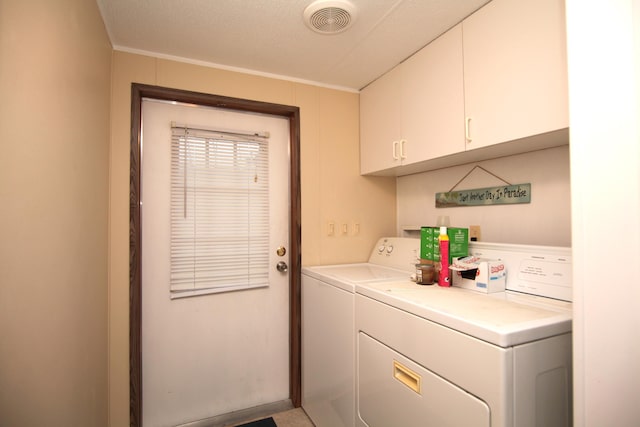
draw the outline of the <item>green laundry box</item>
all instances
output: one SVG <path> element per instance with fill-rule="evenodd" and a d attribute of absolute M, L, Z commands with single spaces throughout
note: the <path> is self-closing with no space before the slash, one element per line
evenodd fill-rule
<path fill-rule="evenodd" d="M 422 226 L 421 231 L 420 257 L 423 261 L 434 262 L 440 262 L 439 240 L 440 227 L 426 226 Z M 468 228 L 447 227 L 447 234 L 449 238 L 449 263 L 451 264 L 453 258 L 468 256 L 468 249 L 469 235 Z"/>

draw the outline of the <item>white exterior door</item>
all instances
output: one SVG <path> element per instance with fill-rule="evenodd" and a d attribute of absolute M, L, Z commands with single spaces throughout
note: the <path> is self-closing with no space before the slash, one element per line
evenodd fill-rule
<path fill-rule="evenodd" d="M 144 100 L 142 108 L 142 175 L 141 180 L 142 220 L 142 349 L 143 423 L 144 427 L 177 425 L 259 405 L 289 399 L 289 280 L 287 273 L 276 270 L 277 262 L 289 262 L 289 253 L 281 257 L 275 250 L 279 247 L 289 248 L 289 164 L 288 160 L 289 122 L 284 118 L 149 100 Z M 214 128 L 269 132 L 270 229 L 269 286 L 260 288 L 177 299 L 170 299 L 169 276 L 171 129 L 171 121 Z"/>

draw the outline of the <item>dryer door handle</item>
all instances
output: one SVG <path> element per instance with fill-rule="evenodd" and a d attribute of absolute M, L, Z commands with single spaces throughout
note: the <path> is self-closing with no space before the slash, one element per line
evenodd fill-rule
<path fill-rule="evenodd" d="M 421 376 L 399 362 L 394 359 L 393 366 L 394 378 L 415 392 L 421 395 Z"/>

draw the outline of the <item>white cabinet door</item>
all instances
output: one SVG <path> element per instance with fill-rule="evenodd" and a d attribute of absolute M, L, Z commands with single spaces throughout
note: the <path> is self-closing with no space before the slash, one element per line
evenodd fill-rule
<path fill-rule="evenodd" d="M 464 108 L 462 50 L 462 30 L 458 25 L 366 88 L 361 93 L 361 173 L 365 174 L 431 159 L 458 152 L 464 151 L 464 134 L 461 121 L 464 116 Z"/>
<path fill-rule="evenodd" d="M 539 134 L 568 127 L 568 93 L 567 80 L 564 0 L 494 0 L 463 21 L 465 113 L 471 141 L 467 143 L 467 150 Z"/>
<path fill-rule="evenodd" d="M 401 65 L 403 73 L 402 96 L 403 103 L 402 126 L 402 136 L 405 141 L 404 152 L 406 158 L 402 164 L 410 164 L 464 151 L 465 147 L 464 130 L 462 120 L 464 116 L 463 62 L 462 53 L 462 26 L 459 24 L 414 55 Z"/>
<path fill-rule="evenodd" d="M 402 78 L 400 68 L 396 67 L 361 91 L 360 98 L 360 145 L 361 173 L 366 174 L 392 168 L 401 164 L 401 115 L 402 103 L 400 95 L 400 86 Z"/>

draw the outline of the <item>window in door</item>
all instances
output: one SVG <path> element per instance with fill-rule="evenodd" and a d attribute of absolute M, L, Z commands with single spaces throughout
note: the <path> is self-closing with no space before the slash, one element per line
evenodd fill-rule
<path fill-rule="evenodd" d="M 173 123 L 171 147 L 171 194 L 170 201 L 171 243 L 170 282 L 171 298 L 176 298 L 268 286 L 269 204 L 268 153 L 267 134 L 246 135 L 235 133 L 214 131 Z"/>

